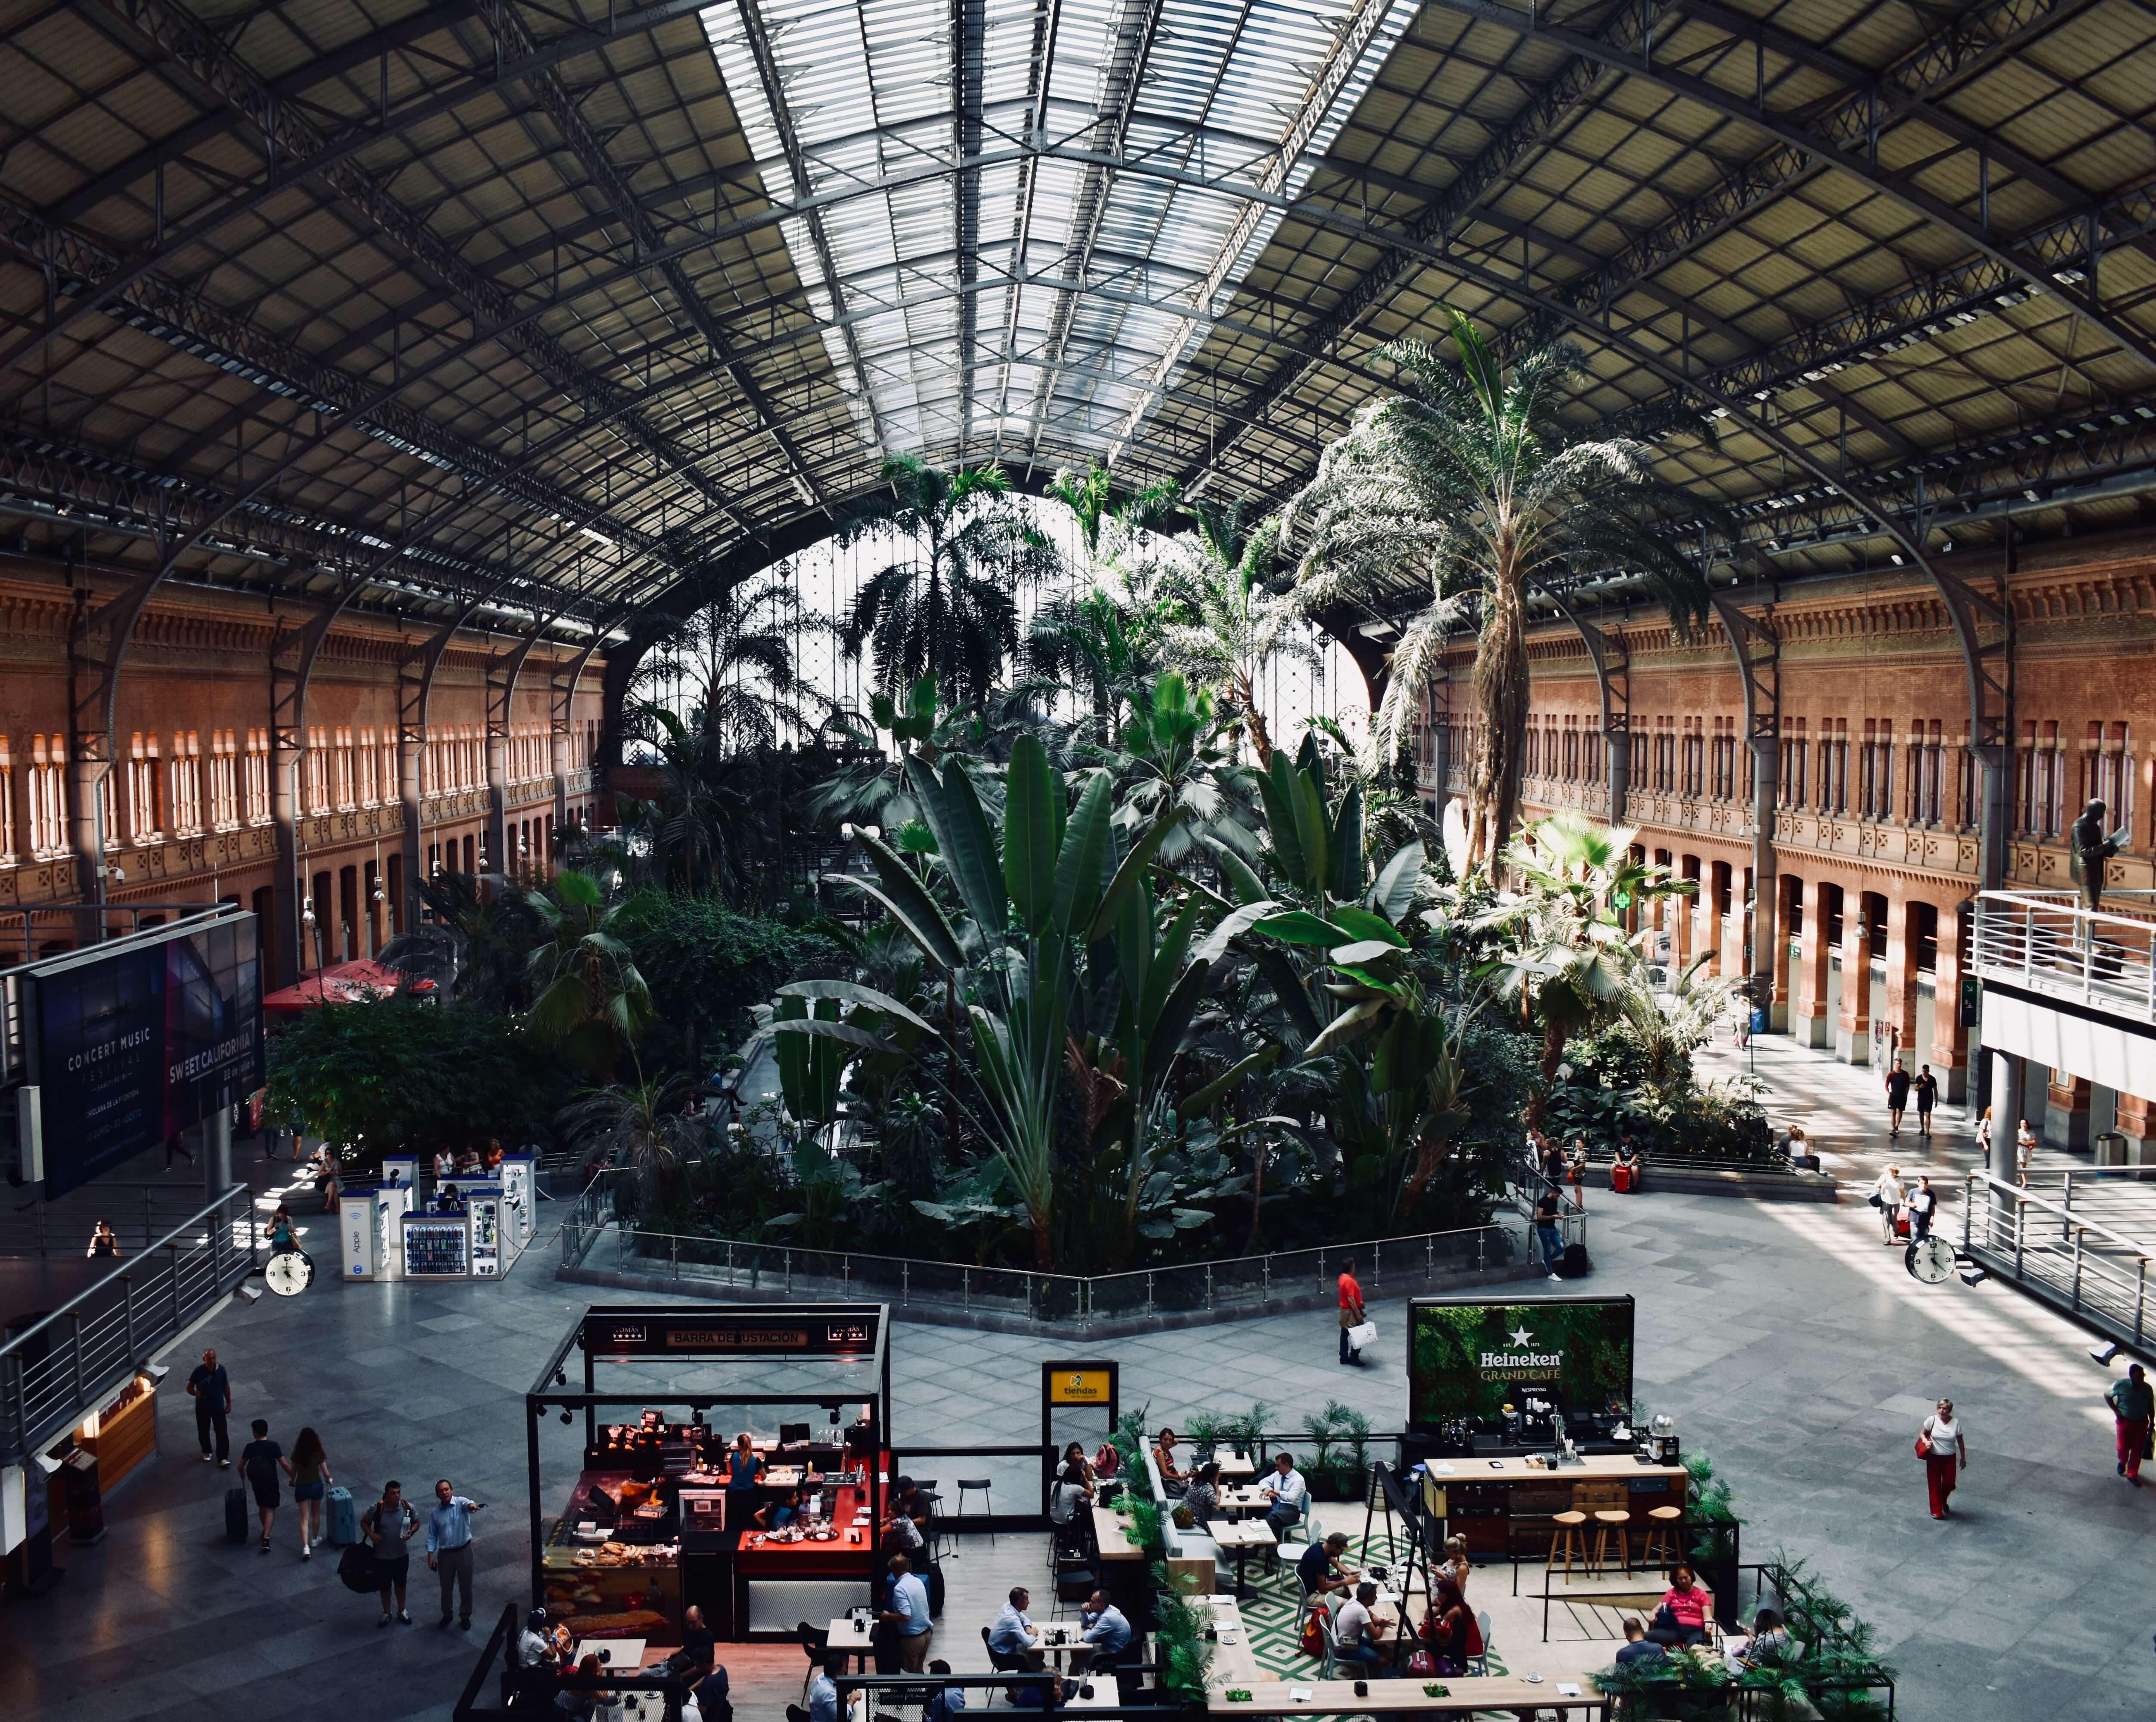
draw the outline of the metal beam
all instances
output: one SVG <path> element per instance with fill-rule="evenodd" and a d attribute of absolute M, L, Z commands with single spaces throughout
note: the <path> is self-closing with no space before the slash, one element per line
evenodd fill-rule
<path fill-rule="evenodd" d="M 1630 756 L 1629 650 L 1622 633 L 1589 623 L 1561 592 L 1547 587 L 1541 589 L 1578 633 L 1594 670 L 1599 698 L 1607 783 L 1607 823 L 1615 826 L 1624 824 L 1629 791 Z"/>

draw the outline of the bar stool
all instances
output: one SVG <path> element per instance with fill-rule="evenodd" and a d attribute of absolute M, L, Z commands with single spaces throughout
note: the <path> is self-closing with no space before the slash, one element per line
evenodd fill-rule
<path fill-rule="evenodd" d="M 1582 1528 L 1586 1524 L 1587 1514 L 1576 1510 L 1568 1510 L 1553 1514 L 1554 1530 L 1545 1572 L 1554 1569 L 1561 1549 L 1564 1556 L 1564 1570 L 1568 1579 L 1573 1568 L 1573 1558 L 1577 1556 L 1584 1570 L 1590 1570 Z"/>
<path fill-rule="evenodd" d="M 1629 1573 L 1631 1569 L 1629 1540 L 1629 1527 L 1632 1519 L 1630 1511 L 1623 1509 L 1599 1509 L 1594 1514 L 1598 1530 L 1591 1571 L 1606 1571 L 1607 1542 L 1614 1531 L 1620 1541 L 1624 1571 Z"/>
<path fill-rule="evenodd" d="M 957 1502 L 952 1521 L 953 1530 L 960 1529 L 966 1516 L 966 1499 L 969 1491 L 983 1493 L 984 1502 L 983 1514 L 992 1521 L 989 1531 L 991 1546 L 994 1547 L 995 1539 L 992 1526 L 993 1513 L 989 1479 L 957 1479 Z"/>
<path fill-rule="evenodd" d="M 1649 1523 L 1640 1564 L 1643 1569 L 1654 1570 L 1657 1566 L 1672 1564 L 1678 1556 L 1678 1524 L 1684 1515 L 1681 1509 L 1668 1506 L 1652 1508 L 1648 1514 Z"/>

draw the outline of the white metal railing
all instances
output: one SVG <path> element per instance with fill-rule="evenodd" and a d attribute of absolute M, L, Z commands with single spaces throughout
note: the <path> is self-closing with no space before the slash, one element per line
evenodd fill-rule
<path fill-rule="evenodd" d="M 1999 891 L 1979 894 L 1972 942 L 1972 967 L 1982 979 L 2020 987 L 2042 995 L 2088 1005 L 2138 1022 L 2156 1022 L 2156 892 L 2107 892 L 2103 899 L 2109 906 L 2092 913 L 2074 892 Z"/>
<path fill-rule="evenodd" d="M 2147 1325 L 2149 1259 L 2156 1241 L 2138 1239 L 2071 1207 L 1982 1171 L 1965 1174 L 1963 1251 L 1993 1272 L 2005 1274 L 2071 1312 L 2140 1345 Z"/>
<path fill-rule="evenodd" d="M 0 1345 L 0 1460 L 16 1463 L 90 1412 L 160 1346 L 185 1329 L 204 1308 L 254 1270 L 259 1247 L 252 1191 L 236 1184 L 76 1295 Z"/>

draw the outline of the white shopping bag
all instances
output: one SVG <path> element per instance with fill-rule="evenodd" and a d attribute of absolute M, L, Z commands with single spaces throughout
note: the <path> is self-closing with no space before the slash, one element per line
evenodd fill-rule
<path fill-rule="evenodd" d="M 1348 1339 L 1351 1350 L 1358 1350 L 1373 1342 L 1377 1335 L 1377 1330 L 1373 1322 L 1366 1321 L 1348 1328 Z"/>

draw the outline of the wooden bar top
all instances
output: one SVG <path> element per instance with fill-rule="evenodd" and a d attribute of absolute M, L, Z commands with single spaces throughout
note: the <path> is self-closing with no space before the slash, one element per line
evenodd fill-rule
<path fill-rule="evenodd" d="M 1368 1680 L 1368 1696 L 1357 1696 L 1353 1680 L 1257 1681 L 1235 1688 L 1251 1693 L 1250 1701 L 1230 1701 L 1218 1691 L 1209 1696 L 1207 1708 L 1211 1715 L 1348 1714 L 1412 1711 L 1464 1714 L 1481 1709 L 1540 1709 L 1599 1710 L 1609 1701 L 1583 1680 L 1578 1697 L 1558 1695 L 1555 1681 L 1532 1684 L 1517 1677 L 1438 1677 L 1433 1683 L 1417 1678 L 1380 1678 Z M 1433 1698 L 1423 1693 L 1425 1683 L 1447 1687 L 1447 1696 Z M 1291 1690 L 1306 1690 L 1312 1695 L 1307 1702 L 1290 1697 Z"/>
<path fill-rule="evenodd" d="M 1109 1509 L 1096 1506 L 1091 1509 L 1100 1558 L 1104 1561 L 1143 1561 L 1143 1550 L 1132 1540 L 1127 1530 L 1127 1522 Z"/>

